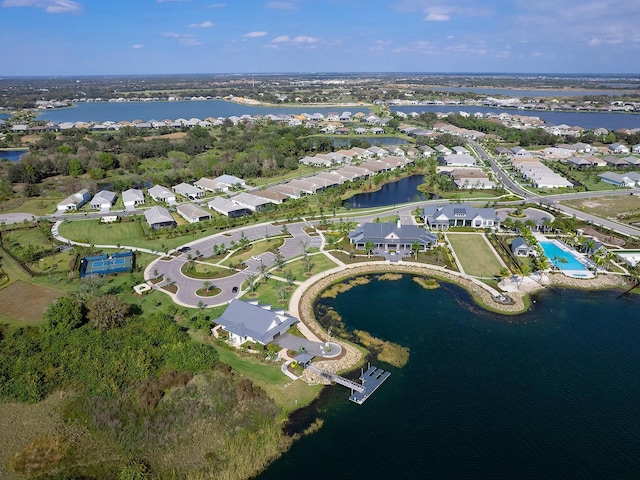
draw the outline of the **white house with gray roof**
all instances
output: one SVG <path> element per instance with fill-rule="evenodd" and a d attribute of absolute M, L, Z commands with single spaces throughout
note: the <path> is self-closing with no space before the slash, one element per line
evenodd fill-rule
<path fill-rule="evenodd" d="M 148 192 L 154 201 L 163 202 L 170 204 L 176 203 L 176 197 L 174 193 L 166 187 L 160 185 L 156 185 L 148 189 Z"/>
<path fill-rule="evenodd" d="M 231 218 L 236 218 L 247 215 L 251 214 L 251 210 L 243 206 L 237 204 L 228 199 L 220 197 L 217 197 L 212 200 L 208 202 L 207 206 L 213 210 L 221 214 Z"/>
<path fill-rule="evenodd" d="M 90 208 L 95 210 L 108 211 L 113 205 L 117 197 L 116 193 L 106 190 L 102 190 L 95 195 L 91 200 L 90 204 Z"/>
<path fill-rule="evenodd" d="M 422 217 L 429 228 L 433 230 L 446 230 L 452 227 L 493 228 L 499 226 L 500 220 L 494 209 L 490 208 L 476 208 L 469 205 L 459 204 L 449 204 L 445 205 L 428 205 L 424 207 Z"/>
<path fill-rule="evenodd" d="M 180 204 L 176 209 L 176 212 L 182 217 L 190 223 L 195 223 L 211 219 L 211 214 L 199 207 L 190 203 Z"/>
<path fill-rule="evenodd" d="M 230 198 L 231 201 L 237 205 L 244 207 L 252 211 L 259 211 L 263 210 L 266 206 L 272 203 L 271 201 L 265 198 L 243 192 Z"/>
<path fill-rule="evenodd" d="M 178 194 L 182 196 L 191 200 L 195 200 L 201 198 L 205 195 L 205 191 L 193 185 L 188 184 L 183 182 L 179 184 L 172 187 L 173 191 Z"/>
<path fill-rule="evenodd" d="M 173 227 L 177 225 L 175 221 L 167 209 L 163 207 L 155 206 L 145 211 L 144 215 L 147 222 L 150 227 L 157 230 L 157 229 Z"/>
<path fill-rule="evenodd" d="M 136 206 L 141 205 L 145 203 L 145 199 L 142 190 L 136 189 L 129 189 L 122 192 L 122 198 L 125 209 L 129 210 L 133 210 Z"/>
<path fill-rule="evenodd" d="M 256 303 L 246 302 L 237 299 L 233 299 L 223 314 L 214 321 L 229 333 L 231 343 L 238 346 L 247 342 L 258 343 L 266 345 L 289 330 L 291 326 L 298 322 L 298 319 L 287 314 L 283 311 L 272 310 L 271 306 L 265 305 L 261 306 Z"/>
<path fill-rule="evenodd" d="M 420 246 L 420 250 L 426 250 L 432 248 L 437 242 L 437 236 L 416 225 L 402 225 L 399 221 L 396 223 L 392 222 L 380 223 L 366 223 L 358 227 L 349 234 L 350 243 L 354 245 L 357 249 L 366 249 L 366 244 L 370 242 L 374 245 L 374 250 L 394 251 L 402 253 L 410 253 L 412 244 L 416 243 Z"/>
<path fill-rule="evenodd" d="M 91 195 L 88 189 L 83 189 L 66 198 L 66 199 L 62 201 L 57 204 L 57 210 L 61 211 L 65 211 L 76 210 L 81 207 L 91 199 Z"/>

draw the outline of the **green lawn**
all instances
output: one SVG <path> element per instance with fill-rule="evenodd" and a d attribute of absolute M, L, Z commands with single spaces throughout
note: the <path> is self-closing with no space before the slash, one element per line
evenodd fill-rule
<path fill-rule="evenodd" d="M 324 271 L 338 266 L 336 263 L 323 254 L 309 256 L 313 265 L 309 274 L 307 274 L 304 261 L 301 258 L 285 265 L 284 270 L 290 271 L 295 275 L 295 279 L 299 281 L 305 281 L 310 277 Z"/>
<path fill-rule="evenodd" d="M 283 413 L 286 414 L 309 403 L 316 398 L 322 387 L 318 385 L 310 386 L 301 380 L 293 381 L 282 373 L 279 364 L 272 364 L 264 363 L 256 358 L 241 356 L 235 352 L 221 347 L 216 347 L 221 361 L 248 378 L 254 383 L 264 389 L 267 394 L 283 409 Z"/>
<path fill-rule="evenodd" d="M 12 200 L 9 208 L 2 213 L 28 213 L 39 216 L 51 213 L 56 211 L 57 203 L 64 197 L 49 198 L 45 197 L 41 197 L 36 199 L 34 198 L 25 200 L 15 201 Z"/>
<path fill-rule="evenodd" d="M 248 293 L 241 298 L 244 300 L 259 300 L 259 304 L 267 304 L 271 305 L 275 308 L 285 308 L 288 304 L 291 295 L 295 288 L 296 287 L 289 287 L 287 283 L 272 279 L 265 280 L 261 279 L 255 293 Z M 285 289 L 285 293 L 284 300 L 282 300 L 278 292 L 283 289 Z M 278 276 L 282 276 L 282 272 L 274 271 L 273 273 Z"/>
<path fill-rule="evenodd" d="M 461 234 L 447 233 L 446 237 L 449 241 L 460 262 L 465 273 L 473 276 L 484 277 L 491 277 L 497 274 L 502 267 L 502 265 L 483 237 L 483 234 Z"/>
<path fill-rule="evenodd" d="M 284 242 L 284 238 L 280 237 L 272 237 L 268 239 L 255 242 L 249 245 L 246 249 L 236 252 L 222 263 L 222 265 L 229 266 L 233 265 L 235 266 L 244 262 L 255 255 L 260 255 L 270 250 L 274 250 L 280 247 Z"/>

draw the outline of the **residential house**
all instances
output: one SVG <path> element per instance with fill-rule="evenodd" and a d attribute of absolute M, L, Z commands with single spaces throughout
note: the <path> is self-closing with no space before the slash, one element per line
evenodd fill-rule
<path fill-rule="evenodd" d="M 208 202 L 207 206 L 217 212 L 230 218 L 236 218 L 252 214 L 251 213 L 251 210 L 247 208 L 237 204 L 225 198 L 217 197 L 212 200 Z"/>
<path fill-rule="evenodd" d="M 95 210 L 108 211 L 113 205 L 117 197 L 116 193 L 106 190 L 102 190 L 95 195 L 91 200 L 90 204 L 90 208 Z"/>
<path fill-rule="evenodd" d="M 630 178 L 629 174 L 620 174 L 613 172 L 605 172 L 599 175 L 601 181 L 614 185 L 618 187 L 634 187 L 638 181 Z"/>
<path fill-rule="evenodd" d="M 446 230 L 452 227 L 493 228 L 498 227 L 501 222 L 494 209 L 490 208 L 476 208 L 469 205 L 459 204 L 448 204 L 446 205 L 429 205 L 424 207 L 422 217 L 429 228 L 433 230 Z"/>
<path fill-rule="evenodd" d="M 160 185 L 156 185 L 148 189 L 148 192 L 154 201 L 160 202 L 164 202 L 170 204 L 176 203 L 176 197 L 174 193 L 166 187 Z"/>
<path fill-rule="evenodd" d="M 204 177 L 194 182 L 194 186 L 200 189 L 211 192 L 216 193 L 226 192 L 229 190 L 229 186 L 227 184 L 219 182 L 215 180 Z"/>
<path fill-rule="evenodd" d="M 134 210 L 135 206 L 141 205 L 145 203 L 144 193 L 138 189 L 128 189 L 122 193 L 122 198 L 125 209 L 130 211 Z"/>
<path fill-rule="evenodd" d="M 461 153 L 459 154 L 452 154 L 440 156 L 438 158 L 438 164 L 453 167 L 472 167 L 476 165 L 476 160 L 468 153 Z"/>
<path fill-rule="evenodd" d="M 619 168 L 623 168 L 628 166 L 628 165 L 627 161 L 622 158 L 610 155 L 608 156 L 603 157 L 603 159 L 610 167 Z"/>
<path fill-rule="evenodd" d="M 640 154 L 640 144 L 635 144 L 637 145 L 632 146 L 632 153 L 639 154 Z"/>
<path fill-rule="evenodd" d="M 373 223 L 366 223 L 357 227 L 354 231 L 349 234 L 350 243 L 354 245 L 357 249 L 365 249 L 367 242 L 373 244 L 374 249 L 380 251 L 394 251 L 404 254 L 412 253 L 411 247 L 416 243 L 420 246 L 420 250 L 423 251 L 431 248 L 437 243 L 438 237 L 419 226 L 415 225 L 403 225 L 399 222 Z"/>
<path fill-rule="evenodd" d="M 614 143 L 610 145 L 609 144 L 608 148 L 612 153 L 617 154 L 629 154 L 630 152 L 628 147 L 622 144 L 618 143 Z"/>
<path fill-rule="evenodd" d="M 215 178 L 214 181 L 222 184 L 226 184 L 230 189 L 237 188 L 247 188 L 246 182 L 242 179 L 238 177 L 231 175 L 224 174 Z"/>
<path fill-rule="evenodd" d="M 581 169 L 592 168 L 593 164 L 588 160 L 583 157 L 577 156 L 573 156 L 575 157 L 568 158 L 566 161 L 570 166 L 574 168 Z"/>
<path fill-rule="evenodd" d="M 445 155 L 450 155 L 454 152 L 447 147 L 443 145 L 437 145 L 434 150 L 438 153 L 444 156 Z"/>
<path fill-rule="evenodd" d="M 460 155 L 464 154 L 465 155 L 470 155 L 470 153 L 465 147 L 459 146 L 457 146 L 452 149 L 454 154 Z"/>
<path fill-rule="evenodd" d="M 197 187 L 183 182 L 179 184 L 172 187 L 173 191 L 178 194 L 190 200 L 195 200 L 204 197 L 205 191 Z"/>
<path fill-rule="evenodd" d="M 297 318 L 288 315 L 282 311 L 273 311 L 270 306 L 261 306 L 257 304 L 233 299 L 222 315 L 214 321 L 229 333 L 230 341 L 233 345 L 241 345 L 247 342 L 257 343 L 267 345 L 288 331 L 290 327 L 299 321 Z"/>
<path fill-rule="evenodd" d="M 176 223 L 172 216 L 166 208 L 157 206 L 155 206 L 150 208 L 144 212 L 145 218 L 149 226 L 154 229 L 159 229 L 164 228 L 175 227 Z"/>
<path fill-rule="evenodd" d="M 243 192 L 230 198 L 231 201 L 237 205 L 248 209 L 252 211 L 261 211 L 268 205 L 273 203 L 269 200 L 262 197 Z"/>
<path fill-rule="evenodd" d="M 78 209 L 88 202 L 92 198 L 90 193 L 87 189 L 83 189 L 71 195 L 64 200 L 57 204 L 57 210 L 62 211 L 69 211 Z"/>
<path fill-rule="evenodd" d="M 180 204 L 176 209 L 176 212 L 182 217 L 190 223 L 195 223 L 211 219 L 210 213 L 197 206 L 190 203 Z"/>
<path fill-rule="evenodd" d="M 261 197 L 268 200 L 272 203 L 276 204 L 280 204 L 287 200 L 289 196 L 277 191 L 270 189 L 272 188 L 268 188 L 263 190 L 257 189 L 251 191 L 250 194 Z"/>

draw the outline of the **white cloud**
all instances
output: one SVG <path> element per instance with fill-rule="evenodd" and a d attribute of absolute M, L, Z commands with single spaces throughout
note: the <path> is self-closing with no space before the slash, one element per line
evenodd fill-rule
<path fill-rule="evenodd" d="M 28 7 L 41 8 L 50 13 L 78 13 L 82 11 L 82 6 L 77 2 L 70 0 L 4 0 L 2 4 L 3 7 Z"/>
<path fill-rule="evenodd" d="M 303 36 L 297 36 L 292 40 L 294 43 L 305 44 L 310 44 L 317 43 L 319 39 L 317 37 Z"/>
<path fill-rule="evenodd" d="M 450 20 L 450 16 L 444 13 L 442 13 L 432 12 L 427 15 L 424 20 L 427 21 L 435 21 L 437 22 L 446 21 Z"/>
<path fill-rule="evenodd" d="M 292 39 L 289 36 L 285 35 L 281 36 L 279 36 L 274 38 L 272 41 L 272 43 L 283 43 L 288 42 Z"/>
<path fill-rule="evenodd" d="M 243 35 L 243 37 L 248 38 L 256 38 L 265 36 L 269 33 L 265 31 L 255 31 L 253 32 L 249 32 Z"/>
<path fill-rule="evenodd" d="M 198 37 L 187 35 L 185 35 L 180 38 L 179 42 L 181 45 L 188 46 L 195 46 L 202 45 L 201 41 L 196 38 Z"/>
<path fill-rule="evenodd" d="M 130 47 L 133 49 L 139 49 L 144 48 L 144 45 L 142 44 L 134 44 Z"/>
<path fill-rule="evenodd" d="M 189 25 L 190 28 L 210 28 L 214 26 L 215 24 L 212 22 L 208 20 L 206 21 L 201 22 L 203 23 L 194 23 Z"/>

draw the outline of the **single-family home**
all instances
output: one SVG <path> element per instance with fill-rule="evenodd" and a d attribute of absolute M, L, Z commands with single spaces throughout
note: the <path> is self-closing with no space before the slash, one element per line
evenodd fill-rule
<path fill-rule="evenodd" d="M 211 219 L 210 213 L 197 206 L 190 203 L 180 204 L 176 209 L 176 212 L 182 217 L 190 223 L 195 223 Z"/>
<path fill-rule="evenodd" d="M 115 202 L 117 196 L 115 192 L 113 192 L 106 190 L 102 190 L 93 197 L 90 202 L 90 208 L 95 210 L 108 211 L 112 207 Z"/>
<path fill-rule="evenodd" d="M 176 193 L 182 196 L 191 200 L 195 200 L 204 197 L 205 191 L 193 185 L 188 184 L 183 182 L 179 184 L 172 187 L 172 190 Z"/>
<path fill-rule="evenodd" d="M 261 306 L 255 303 L 233 299 L 222 315 L 214 321 L 229 333 L 230 341 L 233 345 L 241 345 L 247 342 L 258 343 L 266 345 L 288 331 L 290 327 L 300 320 L 281 311 L 272 310 L 270 306 Z"/>
<path fill-rule="evenodd" d="M 176 203 L 176 197 L 174 193 L 166 187 L 160 185 L 156 185 L 148 189 L 148 192 L 154 201 L 160 202 L 164 202 L 170 204 Z"/>
<path fill-rule="evenodd" d="M 252 211 L 261 211 L 268 205 L 273 203 L 268 199 L 247 193 L 244 192 L 229 198 L 232 202 L 242 207 L 244 207 Z"/>
<path fill-rule="evenodd" d="M 476 208 L 469 205 L 457 204 L 448 204 L 446 205 L 429 205 L 424 207 L 422 217 L 429 228 L 433 230 L 446 230 L 452 227 L 493 228 L 499 226 L 500 220 L 494 208 Z"/>
<path fill-rule="evenodd" d="M 630 152 L 628 147 L 622 144 L 618 143 L 613 143 L 608 146 L 608 148 L 612 153 L 617 154 L 626 154 L 630 153 Z"/>
<path fill-rule="evenodd" d="M 403 225 L 399 222 L 371 223 L 366 223 L 355 228 L 355 230 L 349 233 L 350 243 L 354 245 L 357 249 L 365 249 L 367 244 L 370 242 L 375 250 L 384 251 L 395 251 L 402 254 L 410 254 L 412 245 L 417 243 L 422 251 L 432 248 L 437 243 L 438 237 L 430 232 L 419 226 L 415 225 Z"/>
<path fill-rule="evenodd" d="M 247 215 L 251 215 L 251 210 L 245 207 L 239 205 L 225 198 L 217 197 L 207 203 L 207 206 L 213 210 L 221 214 L 231 218 L 236 218 Z"/>
<path fill-rule="evenodd" d="M 126 210 L 134 210 L 135 206 L 141 205 L 145 203 L 145 199 L 142 190 L 136 189 L 129 189 L 122 192 L 122 196 L 123 204 Z"/>
<path fill-rule="evenodd" d="M 150 227 L 157 230 L 163 228 L 175 227 L 176 223 L 175 221 L 167 209 L 163 207 L 155 206 L 145 211 L 144 215 L 147 222 Z"/>
<path fill-rule="evenodd" d="M 460 146 L 456 146 L 452 149 L 454 154 L 456 154 L 460 155 L 463 154 L 468 155 L 471 153 L 464 147 Z"/>
<path fill-rule="evenodd" d="M 601 181 L 614 185 L 618 187 L 632 187 L 636 185 L 636 181 L 629 177 L 629 174 L 620 174 L 613 172 L 605 172 L 599 175 Z"/>
<path fill-rule="evenodd" d="M 435 152 L 436 152 L 442 155 L 449 155 L 453 153 L 452 150 L 445 146 L 440 144 L 441 145 L 438 145 L 434 148 Z"/>
<path fill-rule="evenodd" d="M 194 182 L 194 186 L 203 190 L 216 193 L 223 192 L 227 192 L 230 187 L 226 184 L 222 183 L 215 180 L 204 177 Z"/>
<path fill-rule="evenodd" d="M 438 158 L 438 164 L 453 167 L 472 167 L 476 165 L 476 160 L 468 153 L 461 153 L 459 154 L 452 154 L 440 156 Z"/>
<path fill-rule="evenodd" d="M 569 157 L 566 161 L 571 167 L 579 169 L 592 168 L 593 164 L 589 161 L 583 157 L 578 156 Z"/>
<path fill-rule="evenodd" d="M 78 210 L 81 207 L 91 199 L 91 195 L 88 189 L 83 189 L 66 198 L 66 199 L 62 201 L 57 204 L 57 210 L 62 211 Z"/>
<path fill-rule="evenodd" d="M 639 154 L 640 154 L 640 144 L 637 144 L 632 146 L 632 153 Z"/>
<path fill-rule="evenodd" d="M 250 193 L 256 196 L 261 197 L 275 204 L 281 204 L 291 197 L 281 192 L 268 188 L 263 190 L 259 189 L 252 190 Z"/>
<path fill-rule="evenodd" d="M 231 175 L 224 174 L 215 178 L 214 181 L 226 185 L 230 188 L 246 188 L 246 182 L 242 179 L 238 177 Z"/>

